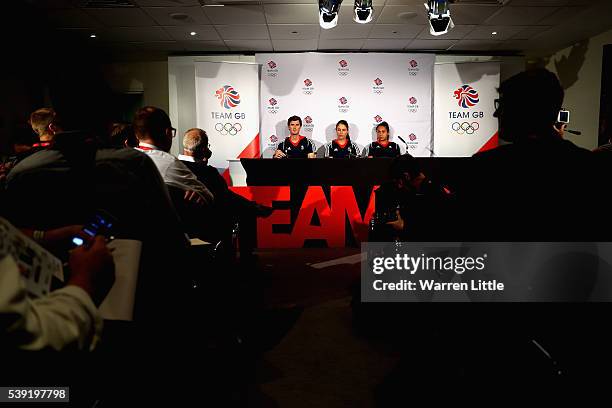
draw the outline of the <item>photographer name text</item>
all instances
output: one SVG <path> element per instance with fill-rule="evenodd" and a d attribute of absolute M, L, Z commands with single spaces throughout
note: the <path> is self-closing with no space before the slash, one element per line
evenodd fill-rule
<path fill-rule="evenodd" d="M 382 280 L 375 280 L 373 283 L 373 289 L 377 291 L 504 291 L 504 283 L 493 280 L 479 280 L 471 280 L 467 282 L 437 282 L 434 280 L 420 280 L 416 281 L 402 280 L 398 282 L 385 282 Z"/>

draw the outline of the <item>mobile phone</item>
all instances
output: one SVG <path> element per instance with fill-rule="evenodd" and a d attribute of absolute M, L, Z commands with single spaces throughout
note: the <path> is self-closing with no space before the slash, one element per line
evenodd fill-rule
<path fill-rule="evenodd" d="M 114 239 L 113 233 L 116 222 L 116 219 L 106 211 L 100 209 L 95 212 L 93 219 L 82 228 L 83 235 L 93 238 L 97 235 L 103 235 L 107 241 Z M 72 239 L 72 243 L 75 247 L 83 245 L 86 241 L 80 236 L 74 236 Z"/>
<path fill-rule="evenodd" d="M 557 120 L 558 123 L 569 124 L 570 122 L 570 112 L 567 110 L 563 110 L 563 109 L 559 111 L 559 112 Z"/>

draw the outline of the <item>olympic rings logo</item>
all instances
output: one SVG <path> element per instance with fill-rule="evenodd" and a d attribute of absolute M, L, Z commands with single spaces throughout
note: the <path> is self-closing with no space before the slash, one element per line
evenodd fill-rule
<path fill-rule="evenodd" d="M 373 93 L 376 94 L 381 94 L 384 92 L 381 90 L 374 90 Z"/>
<path fill-rule="evenodd" d="M 303 91 L 303 94 L 307 95 L 311 95 L 312 93 L 312 91 Z"/>
<path fill-rule="evenodd" d="M 342 71 L 337 73 L 339 74 L 337 75 L 342 76 L 346 76 L 350 73 L 348 72 L 344 72 Z"/>
<path fill-rule="evenodd" d="M 458 123 L 460 122 L 454 122 L 451 126 L 452 130 L 456 132 L 460 135 L 466 134 L 471 135 L 475 133 L 475 132 L 479 130 L 479 123 L 477 122 L 467 123 L 469 122 Z"/>
<path fill-rule="evenodd" d="M 215 126 L 215 130 L 221 134 L 222 135 L 229 135 L 227 134 L 234 136 L 243 129 L 240 123 L 224 123 L 226 124 L 220 123 L 216 123 Z"/>
<path fill-rule="evenodd" d="M 277 73 L 267 73 L 267 76 L 270 77 L 277 77 Z"/>

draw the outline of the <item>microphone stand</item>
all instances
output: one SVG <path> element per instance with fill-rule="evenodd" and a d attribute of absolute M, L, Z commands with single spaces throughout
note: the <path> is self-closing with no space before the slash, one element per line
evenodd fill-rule
<path fill-rule="evenodd" d="M 404 154 L 406 154 L 412 157 L 412 155 L 408 152 L 409 150 L 409 146 L 407 142 L 400 136 L 397 136 L 399 140 L 403 142 L 405 145 L 406 150 Z M 427 149 L 431 151 L 429 148 Z"/>
<path fill-rule="evenodd" d="M 406 148 L 406 152 L 407 154 L 409 149 L 408 147 L 408 143 L 400 136 L 398 136 L 398 139 L 403 142 Z"/>

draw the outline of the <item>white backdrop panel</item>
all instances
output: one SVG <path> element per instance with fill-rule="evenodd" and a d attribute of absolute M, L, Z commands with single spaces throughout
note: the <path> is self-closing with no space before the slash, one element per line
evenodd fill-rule
<path fill-rule="evenodd" d="M 259 125 L 259 90 L 258 65 L 249 63 L 211 62 L 195 62 L 196 108 L 197 127 L 203 129 L 207 132 L 212 149 L 214 153 L 209 161 L 211 165 L 220 169 L 228 169 L 228 160 L 243 157 L 259 157 L 259 146 L 254 141 L 258 139 Z"/>
<path fill-rule="evenodd" d="M 256 54 L 256 60 L 261 66 L 261 84 L 260 97 L 262 150 L 269 156 L 278 142 L 288 135 L 286 122 L 288 117 L 298 114 L 303 120 L 302 134 L 313 139 L 319 146 L 335 138 L 335 123 L 341 119 L 348 120 L 351 139 L 363 147 L 375 139 L 374 127 L 381 121 L 387 121 L 391 128 L 391 139 L 404 147 L 397 137 L 402 137 L 409 145 L 409 152 L 416 156 L 429 156 L 432 139 L 432 81 L 435 56 L 428 54 L 385 54 L 381 53 L 347 54 L 298 53 L 294 54 Z"/>
<path fill-rule="evenodd" d="M 500 82 L 500 63 L 491 63 L 459 63 L 441 64 L 435 66 L 435 111 L 434 152 L 436 157 L 464 157 L 473 155 L 485 146 L 490 147 L 497 143 L 498 121 L 493 117 L 494 109 L 494 101 L 498 96 L 497 90 Z"/>

